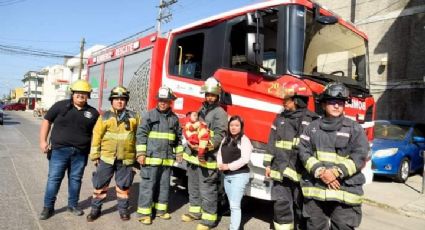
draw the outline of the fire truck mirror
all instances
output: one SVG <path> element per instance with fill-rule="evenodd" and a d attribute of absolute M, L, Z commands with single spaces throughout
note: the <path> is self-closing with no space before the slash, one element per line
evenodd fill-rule
<path fill-rule="evenodd" d="M 328 16 L 320 15 L 320 5 L 319 5 L 315 3 L 313 4 L 314 16 L 315 21 L 319 22 L 321 24 L 326 25 L 330 25 L 334 24 L 338 22 L 338 18 L 334 16 Z"/>
<path fill-rule="evenodd" d="M 256 12 L 246 14 L 246 22 L 248 28 L 246 38 L 245 52 L 247 57 L 247 62 L 256 66 L 262 66 L 263 62 L 264 42 L 263 27 L 264 27 L 263 23 L 263 19 L 259 11 L 254 11 Z"/>
<path fill-rule="evenodd" d="M 226 92 L 222 90 L 220 96 L 220 102 L 225 105 L 232 105 L 232 99 L 231 94 Z"/>

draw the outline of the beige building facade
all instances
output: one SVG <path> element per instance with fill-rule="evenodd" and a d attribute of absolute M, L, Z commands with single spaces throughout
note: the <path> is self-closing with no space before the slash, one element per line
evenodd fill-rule
<path fill-rule="evenodd" d="M 319 0 L 315 1 L 338 14 L 343 18 L 352 22 L 368 35 L 369 41 L 368 46 L 370 67 L 369 71 L 370 75 L 369 85 L 376 102 L 376 119 L 389 119 L 410 120 L 425 123 L 425 7 L 425 0 L 345 0 L 341 1 L 333 0 Z"/>

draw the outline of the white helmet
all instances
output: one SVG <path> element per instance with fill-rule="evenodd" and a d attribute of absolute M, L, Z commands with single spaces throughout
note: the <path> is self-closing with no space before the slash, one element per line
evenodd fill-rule
<path fill-rule="evenodd" d="M 212 76 L 207 79 L 204 84 L 201 88 L 201 93 L 209 93 L 214 94 L 219 96 L 221 92 L 221 84 L 216 80 L 214 76 Z"/>

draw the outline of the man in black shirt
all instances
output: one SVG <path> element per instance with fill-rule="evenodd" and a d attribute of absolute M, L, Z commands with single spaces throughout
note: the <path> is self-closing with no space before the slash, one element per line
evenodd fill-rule
<path fill-rule="evenodd" d="M 87 101 L 90 95 L 91 87 L 87 81 L 83 80 L 77 80 L 71 86 L 72 95 L 70 100 L 65 100 L 55 103 L 49 110 L 45 116 L 40 128 L 40 148 L 42 152 L 47 153 L 51 150 L 51 154 L 48 155 L 49 161 L 49 171 L 44 200 L 44 207 L 39 219 L 44 220 L 50 218 L 54 213 L 54 206 L 59 188 L 66 171 L 68 171 L 68 211 L 78 216 L 83 215 L 83 211 L 77 207 L 81 186 L 81 182 L 89 153 L 93 128 L 99 115 L 96 109 L 88 105 Z M 51 145 L 50 147 L 47 138 L 52 124 L 54 124 L 51 135 Z"/>

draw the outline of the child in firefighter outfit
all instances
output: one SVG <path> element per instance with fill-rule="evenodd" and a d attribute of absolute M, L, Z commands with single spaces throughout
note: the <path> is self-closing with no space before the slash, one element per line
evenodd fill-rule
<path fill-rule="evenodd" d="M 178 118 L 171 110 L 171 103 L 176 98 L 170 89 L 166 87 L 160 87 L 158 94 L 158 104 L 156 108 L 147 112 L 143 117 L 143 119 L 137 131 L 137 160 L 141 166 L 140 174 L 141 178 L 139 193 L 138 207 L 137 211 L 140 215 L 139 220 L 142 224 L 148 225 L 152 224 L 152 216 L 155 210 L 156 216 L 167 221 L 171 216 L 168 212 L 168 204 L 170 180 L 171 169 L 176 158 L 180 163 L 182 158 L 183 147 L 181 142 L 182 136 Z"/>
<path fill-rule="evenodd" d="M 194 111 L 192 111 L 187 113 L 187 116 L 184 122 L 183 129 L 183 134 L 185 138 L 189 144 L 194 146 L 198 145 L 198 160 L 201 162 L 205 162 L 205 152 L 210 138 L 209 133 L 208 125 L 204 122 L 201 120 L 199 120 L 198 113 Z"/>
<path fill-rule="evenodd" d="M 91 205 L 91 211 L 87 218 L 87 222 L 92 222 L 100 216 L 102 205 L 107 195 L 108 187 L 113 176 L 115 175 L 117 200 L 118 202 L 118 208 L 121 220 L 125 221 L 131 219 L 128 212 L 129 200 L 129 190 L 132 184 L 134 176 L 133 166 L 136 160 L 136 151 L 135 147 L 136 139 L 136 132 L 140 119 L 139 115 L 132 111 L 126 109 L 127 103 L 129 99 L 129 93 L 125 87 L 121 86 L 117 86 L 112 89 L 109 99 L 112 105 L 112 108 L 99 117 L 93 131 L 93 135 L 91 149 L 89 157 L 94 162 L 97 167 L 92 179 L 94 190 Z"/>

